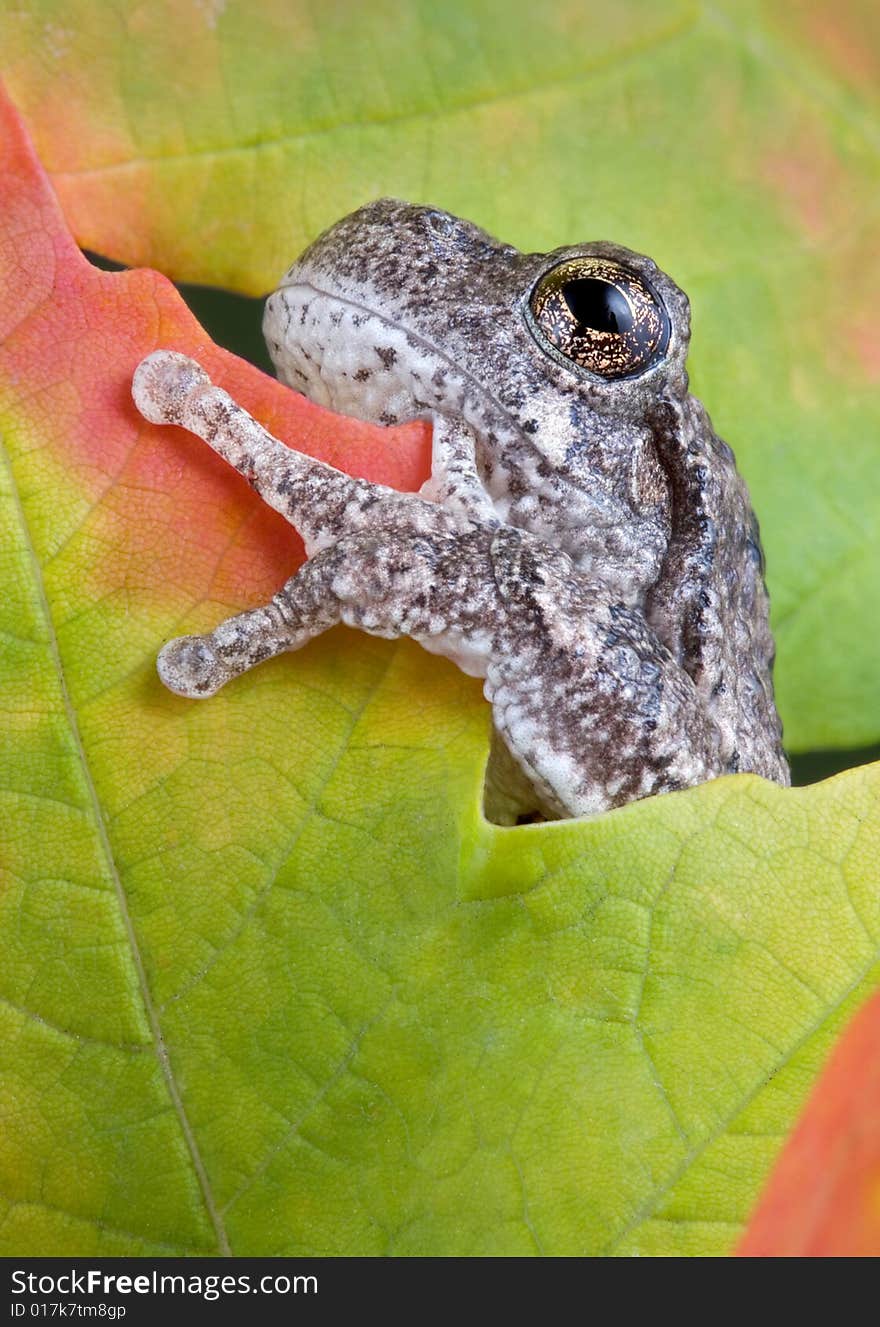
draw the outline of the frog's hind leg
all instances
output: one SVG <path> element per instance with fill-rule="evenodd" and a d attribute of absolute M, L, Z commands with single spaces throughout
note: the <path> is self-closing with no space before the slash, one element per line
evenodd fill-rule
<path fill-rule="evenodd" d="M 450 519 L 417 497 L 349 476 L 331 466 L 292 449 L 272 436 L 225 392 L 213 385 L 207 373 L 191 358 L 162 349 L 143 359 L 133 376 L 132 395 L 138 409 L 151 423 L 179 425 L 196 434 L 249 481 L 266 503 L 283 514 L 303 537 L 309 556 L 337 542 L 343 534 L 404 520 L 436 527 Z M 424 510 L 414 513 L 413 503 Z"/>
<path fill-rule="evenodd" d="M 336 550 L 316 555 L 296 572 L 268 604 L 230 617 L 209 633 L 175 638 L 165 645 L 158 656 L 157 667 L 161 679 L 169 689 L 180 695 L 195 699 L 213 695 L 228 681 L 277 654 L 296 650 L 341 620 L 341 606 L 332 591 L 332 582 L 338 571 L 339 559 Z"/>
<path fill-rule="evenodd" d="M 495 824 L 508 826 L 555 817 L 555 812 L 546 807 L 540 795 L 520 764 L 512 755 L 504 740 L 493 727 L 484 780 L 483 799 L 483 811 L 486 819 Z"/>

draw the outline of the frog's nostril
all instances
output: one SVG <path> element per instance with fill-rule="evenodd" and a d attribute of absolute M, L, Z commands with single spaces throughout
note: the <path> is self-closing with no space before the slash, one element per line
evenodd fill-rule
<path fill-rule="evenodd" d="M 422 234 L 426 236 L 436 255 L 444 255 L 452 253 L 467 253 L 474 247 L 475 238 L 470 227 L 454 216 L 439 210 L 432 210 L 421 215 Z"/>
<path fill-rule="evenodd" d="M 455 227 L 456 219 L 443 211 L 431 209 L 424 213 L 424 220 L 430 230 L 437 235 L 444 236 L 451 234 Z"/>

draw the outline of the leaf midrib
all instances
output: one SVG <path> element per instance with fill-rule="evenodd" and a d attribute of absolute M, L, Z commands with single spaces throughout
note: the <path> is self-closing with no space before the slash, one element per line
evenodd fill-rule
<path fill-rule="evenodd" d="M 730 1132 L 737 1118 L 743 1114 L 766 1087 L 771 1078 L 789 1066 L 800 1052 L 840 1011 L 866 981 L 877 965 L 880 952 L 875 946 L 870 958 L 835 1001 L 824 1009 L 773 1067 L 771 1072 L 764 1074 L 727 1116 L 703 1138 L 689 1150 L 668 1175 L 603 1249 L 599 1251 L 599 1256 L 614 1256 L 628 1236 L 651 1220 L 664 1200 L 710 1147 Z M 785 1137 L 779 1136 L 780 1146 Z"/>
<path fill-rule="evenodd" d="M 176 1079 L 148 982 L 144 963 L 129 909 L 127 897 L 113 852 L 102 807 L 94 781 L 67 683 L 56 631 L 40 562 L 32 538 L 11 458 L 5 445 L 0 442 L 0 458 L 7 471 L 11 496 L 21 527 L 25 551 L 30 564 L 39 608 L 45 623 L 49 648 L 56 673 L 65 716 L 81 771 L 100 850 L 115 892 L 160 1070 L 193 1167 L 208 1217 L 214 1230 L 219 1252 L 224 1256 L 231 1256 L 232 1250 Z"/>
<path fill-rule="evenodd" d="M 479 94 L 446 104 L 409 109 L 394 114 L 326 121 L 270 137 L 256 137 L 249 143 L 229 143 L 216 147 L 187 148 L 181 151 L 164 151 L 154 155 L 142 153 L 97 165 L 64 170 L 47 167 L 54 180 L 89 177 L 148 166 L 161 166 L 276 149 L 354 129 L 358 130 L 404 126 L 426 120 L 432 122 L 444 116 L 465 115 L 493 106 L 580 86 L 587 74 L 605 72 L 677 41 L 697 27 L 701 16 L 696 10 L 682 15 L 678 20 L 640 40 L 632 40 L 609 52 L 602 58 L 591 60 L 573 72 L 522 85 L 509 86 L 495 93 Z"/>

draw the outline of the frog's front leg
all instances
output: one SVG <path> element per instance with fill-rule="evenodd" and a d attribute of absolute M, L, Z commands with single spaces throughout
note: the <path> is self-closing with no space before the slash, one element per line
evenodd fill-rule
<path fill-rule="evenodd" d="M 493 525 L 499 523 L 496 509 L 480 478 L 476 463 L 476 436 L 466 421 L 435 413 L 432 423 L 432 474 L 419 490 L 421 496 L 465 518 Z"/>
<path fill-rule="evenodd" d="M 336 550 L 319 553 L 304 565 L 265 606 L 240 613 L 226 620 L 209 633 L 175 638 L 167 643 L 159 653 L 156 667 L 163 683 L 176 694 L 195 699 L 212 696 L 228 681 L 275 655 L 296 650 L 341 620 L 340 604 L 330 591 L 338 562 Z"/>
<path fill-rule="evenodd" d="M 438 637 L 449 615 L 435 612 L 437 559 L 455 560 L 455 536 L 462 531 L 473 535 L 474 522 L 419 497 L 353 478 L 278 441 L 218 387 L 195 361 L 171 351 L 158 351 L 143 360 L 135 374 L 131 393 L 140 411 L 150 422 L 183 426 L 200 437 L 250 482 L 263 499 L 288 518 L 304 537 L 311 558 L 267 605 L 232 617 L 207 635 L 177 638 L 163 647 L 158 664 L 160 675 L 170 690 L 194 698 L 212 695 L 229 679 L 278 653 L 295 650 L 340 620 L 378 635 Z"/>
<path fill-rule="evenodd" d="M 132 384 L 132 397 L 141 414 L 152 423 L 179 425 L 198 436 L 248 480 L 263 500 L 284 516 L 301 534 L 309 556 L 336 543 L 342 534 L 403 523 L 410 531 L 458 528 L 467 518 L 441 509 L 408 494 L 350 476 L 325 463 L 286 446 L 267 431 L 224 391 L 213 384 L 203 368 L 187 356 L 161 349 L 146 357 L 138 366 Z"/>
<path fill-rule="evenodd" d="M 368 531 L 341 537 L 332 547 L 318 552 L 294 574 L 268 604 L 231 617 L 207 634 L 181 637 L 169 641 L 160 652 L 157 665 L 161 680 L 175 693 L 195 699 L 211 696 L 232 678 L 281 653 L 295 651 L 332 626 L 341 622 L 390 639 L 404 635 L 438 637 L 450 626 L 449 615 L 437 601 L 445 596 L 433 583 L 437 559 L 449 556 L 454 546 L 444 534 L 409 537 L 393 529 Z"/>
<path fill-rule="evenodd" d="M 463 537 L 440 530 L 415 532 L 380 526 L 375 531 L 357 531 L 311 557 L 267 605 L 233 616 L 206 635 L 180 637 L 168 642 L 159 654 L 158 671 L 163 681 L 173 692 L 195 699 L 210 696 L 231 679 L 275 655 L 299 649 L 312 638 L 339 622 L 385 638 L 413 637 L 431 651 L 449 655 L 468 671 L 483 676 L 491 649 L 493 594 L 487 582 L 485 548 L 492 534 L 475 528 Z M 409 497 L 414 509 L 422 505 L 417 497 Z"/>

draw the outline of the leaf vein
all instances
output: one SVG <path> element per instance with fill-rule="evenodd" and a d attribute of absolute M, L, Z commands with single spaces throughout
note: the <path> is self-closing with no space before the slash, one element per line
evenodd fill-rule
<path fill-rule="evenodd" d="M 220 1251 L 226 1256 L 231 1254 L 228 1238 L 213 1196 L 209 1179 L 175 1076 L 150 989 L 126 894 L 111 845 L 103 809 L 92 774 L 69 689 L 41 567 L 32 539 L 10 457 L 4 447 L 3 454 L 13 500 L 17 509 L 42 614 L 46 625 L 49 647 L 57 677 L 67 724 L 72 738 L 94 820 L 100 850 L 115 891 L 159 1065 L 199 1186 L 208 1216 L 214 1229 Z"/>

